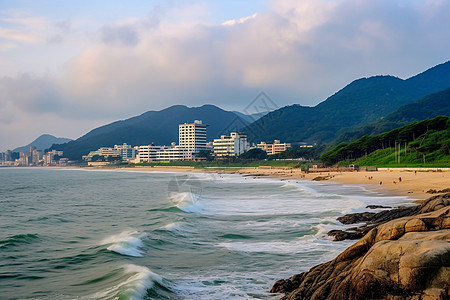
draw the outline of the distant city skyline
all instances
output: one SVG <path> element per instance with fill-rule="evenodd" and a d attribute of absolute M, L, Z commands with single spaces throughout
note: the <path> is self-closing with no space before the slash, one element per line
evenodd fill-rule
<path fill-rule="evenodd" d="M 378 1 L 358 0 L 201 1 L 191 0 L 169 1 L 74 1 L 57 3 L 49 0 L 31 1 L 5 0 L 0 3 L 0 152 L 25 145 L 44 133 L 75 139 L 94 128 L 116 120 L 129 118 L 149 110 L 159 110 L 175 104 L 198 106 L 209 103 L 228 110 L 242 111 L 260 91 L 266 92 L 279 107 L 296 103 L 309 106 L 316 105 L 355 79 L 377 75 L 392 75 L 405 79 L 438 64 L 449 60 L 450 46 L 450 1 L 436 0 L 382 0 Z"/>

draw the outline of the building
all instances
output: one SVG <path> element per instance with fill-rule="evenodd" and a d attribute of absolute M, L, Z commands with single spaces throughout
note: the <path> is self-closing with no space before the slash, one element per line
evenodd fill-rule
<path fill-rule="evenodd" d="M 119 154 L 122 158 L 122 160 L 129 161 L 135 159 L 136 155 L 136 149 L 129 145 L 125 143 L 122 145 L 115 145 L 114 148 L 118 150 Z"/>
<path fill-rule="evenodd" d="M 194 123 L 189 123 L 179 124 L 179 147 L 184 148 L 194 154 L 202 150 L 206 150 L 206 145 L 207 133 L 206 124 L 203 124 L 201 120 L 195 120 Z"/>
<path fill-rule="evenodd" d="M 247 136 L 240 132 L 232 132 L 229 136 L 223 135 L 218 139 L 214 139 L 213 144 L 213 150 L 214 156 L 218 157 L 237 156 L 249 150 L 250 149 L 249 144 L 247 141 Z"/>
<path fill-rule="evenodd" d="M 186 148 L 179 146 L 181 145 L 175 146 L 173 142 L 173 144 L 171 148 L 166 147 L 162 149 L 156 153 L 156 160 L 159 161 L 173 161 L 192 160 L 193 158 L 193 152 L 190 150 Z"/>
<path fill-rule="evenodd" d="M 271 155 L 279 153 L 291 148 L 291 144 L 289 143 L 280 143 L 280 140 L 274 140 L 274 143 L 272 144 L 268 144 L 264 142 L 257 144 L 257 148 L 261 149 L 267 153 L 269 155 Z"/>
<path fill-rule="evenodd" d="M 52 150 L 43 155 L 43 157 L 44 165 L 48 166 L 55 165 L 59 162 L 60 159 L 63 155 L 63 151 Z"/>
<path fill-rule="evenodd" d="M 138 146 L 136 147 L 137 151 L 135 162 L 141 162 L 145 161 L 146 162 L 155 161 L 157 158 L 157 152 L 163 149 L 165 147 L 161 146 L 156 146 L 152 144 L 150 145 L 146 145 Z"/>
<path fill-rule="evenodd" d="M 40 164 L 43 157 L 42 152 L 43 151 L 34 149 L 31 154 L 31 160 L 32 164 L 36 165 Z"/>

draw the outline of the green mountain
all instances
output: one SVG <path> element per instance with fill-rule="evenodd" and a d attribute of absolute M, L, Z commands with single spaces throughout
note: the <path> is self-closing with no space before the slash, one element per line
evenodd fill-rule
<path fill-rule="evenodd" d="M 37 150 L 41 150 L 42 151 L 49 148 L 54 144 L 58 144 L 65 143 L 71 141 L 71 139 L 65 138 L 59 138 L 49 134 L 43 134 L 27 145 L 25 146 L 19 147 L 14 149 L 13 152 L 28 152 L 30 147 L 32 146 L 36 148 Z"/>
<path fill-rule="evenodd" d="M 446 165 L 450 164 L 450 117 L 446 116 L 438 116 L 437 118 L 418 121 L 412 123 L 379 135 L 373 136 L 366 135 L 351 143 L 342 143 L 333 149 L 324 153 L 320 158 L 325 164 L 330 165 L 343 161 L 353 162 L 363 165 L 389 165 L 410 164 L 440 163 Z"/>
<path fill-rule="evenodd" d="M 204 124 L 208 124 L 207 131 L 207 140 L 211 141 L 223 134 L 229 134 L 230 131 L 234 131 L 247 125 L 247 122 L 232 112 L 226 111 L 213 105 L 204 105 L 200 107 L 194 107 L 190 108 L 182 105 L 176 105 L 159 111 L 148 111 L 138 116 L 108 124 L 94 129 L 83 136 L 71 142 L 59 145 L 55 145 L 52 149 L 63 150 L 66 157 L 72 160 L 80 160 L 83 155 L 87 155 L 90 151 L 95 150 L 101 147 L 111 147 L 117 144 L 121 144 L 126 143 L 133 146 L 140 145 L 147 145 L 153 143 L 157 145 L 170 145 L 172 141 L 178 143 L 178 125 L 182 123 L 191 123 L 195 120 L 202 120 Z"/>
<path fill-rule="evenodd" d="M 401 107 L 425 96 L 445 89 L 450 87 L 450 61 L 434 67 L 420 74 L 405 80 L 391 76 L 377 76 L 356 80 L 314 107 L 308 107 L 297 105 L 283 107 L 266 115 L 244 129 L 252 142 L 267 141 L 277 139 L 287 142 L 325 143 L 334 140 L 339 134 L 353 129 L 357 126 L 365 125 L 376 121 Z"/>
<path fill-rule="evenodd" d="M 429 95 L 409 104 L 400 107 L 400 108 L 384 117 L 370 124 L 356 127 L 354 130 L 341 134 L 336 140 L 331 143 L 333 145 L 337 145 L 343 142 L 352 142 L 365 135 L 375 135 L 380 134 L 413 122 L 433 118 L 437 116 L 450 116 L 450 88 Z"/>

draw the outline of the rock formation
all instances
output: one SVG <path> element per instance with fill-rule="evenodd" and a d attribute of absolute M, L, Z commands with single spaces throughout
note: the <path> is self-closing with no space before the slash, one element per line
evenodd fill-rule
<path fill-rule="evenodd" d="M 372 229 L 361 239 L 342 253 L 332 261 L 313 267 L 307 272 L 277 281 L 272 288 L 271 293 L 286 293 L 282 300 L 295 299 L 331 299 L 335 300 L 378 299 L 407 300 L 444 299 L 450 299 L 450 193 L 429 198 L 421 205 L 414 208 L 415 215 L 398 218 L 377 226 Z"/>

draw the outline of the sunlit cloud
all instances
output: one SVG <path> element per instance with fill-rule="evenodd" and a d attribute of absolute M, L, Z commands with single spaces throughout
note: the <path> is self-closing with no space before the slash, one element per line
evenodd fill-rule
<path fill-rule="evenodd" d="M 113 120 L 132 116 L 148 110 L 160 109 L 175 104 L 198 105 L 210 103 L 229 109 L 241 110 L 259 91 L 266 91 L 281 106 L 294 103 L 315 105 L 351 81 L 360 77 L 381 74 L 409 77 L 447 59 L 450 52 L 450 3 L 446 1 L 420 1 L 281 0 L 268 2 L 267 9 L 225 21 L 213 22 L 208 18 L 211 3 L 193 2 L 169 2 L 164 6 L 156 6 L 140 15 L 101 23 L 83 19 L 57 20 L 18 11 L 0 12 L 0 51 L 5 55 L 0 62 L 4 70 L 14 69 L 9 61 L 20 63 L 24 54 L 39 51 L 41 60 L 35 62 L 33 71 L 26 72 L 27 65 L 20 65 L 21 69 L 15 73 L 7 73 L 0 81 L 0 86 L 7 97 L 1 99 L 0 121 L 9 122 L 11 113 L 21 116 L 16 118 L 34 129 L 32 135 L 37 135 L 41 129 L 28 123 L 37 116 L 45 114 L 47 122 L 66 122 L 60 126 L 67 129 L 77 122 L 93 124 L 101 120 Z M 36 72 L 41 65 L 44 70 L 63 50 L 68 52 L 56 72 Z M 79 135 L 89 128 L 79 128 Z"/>

